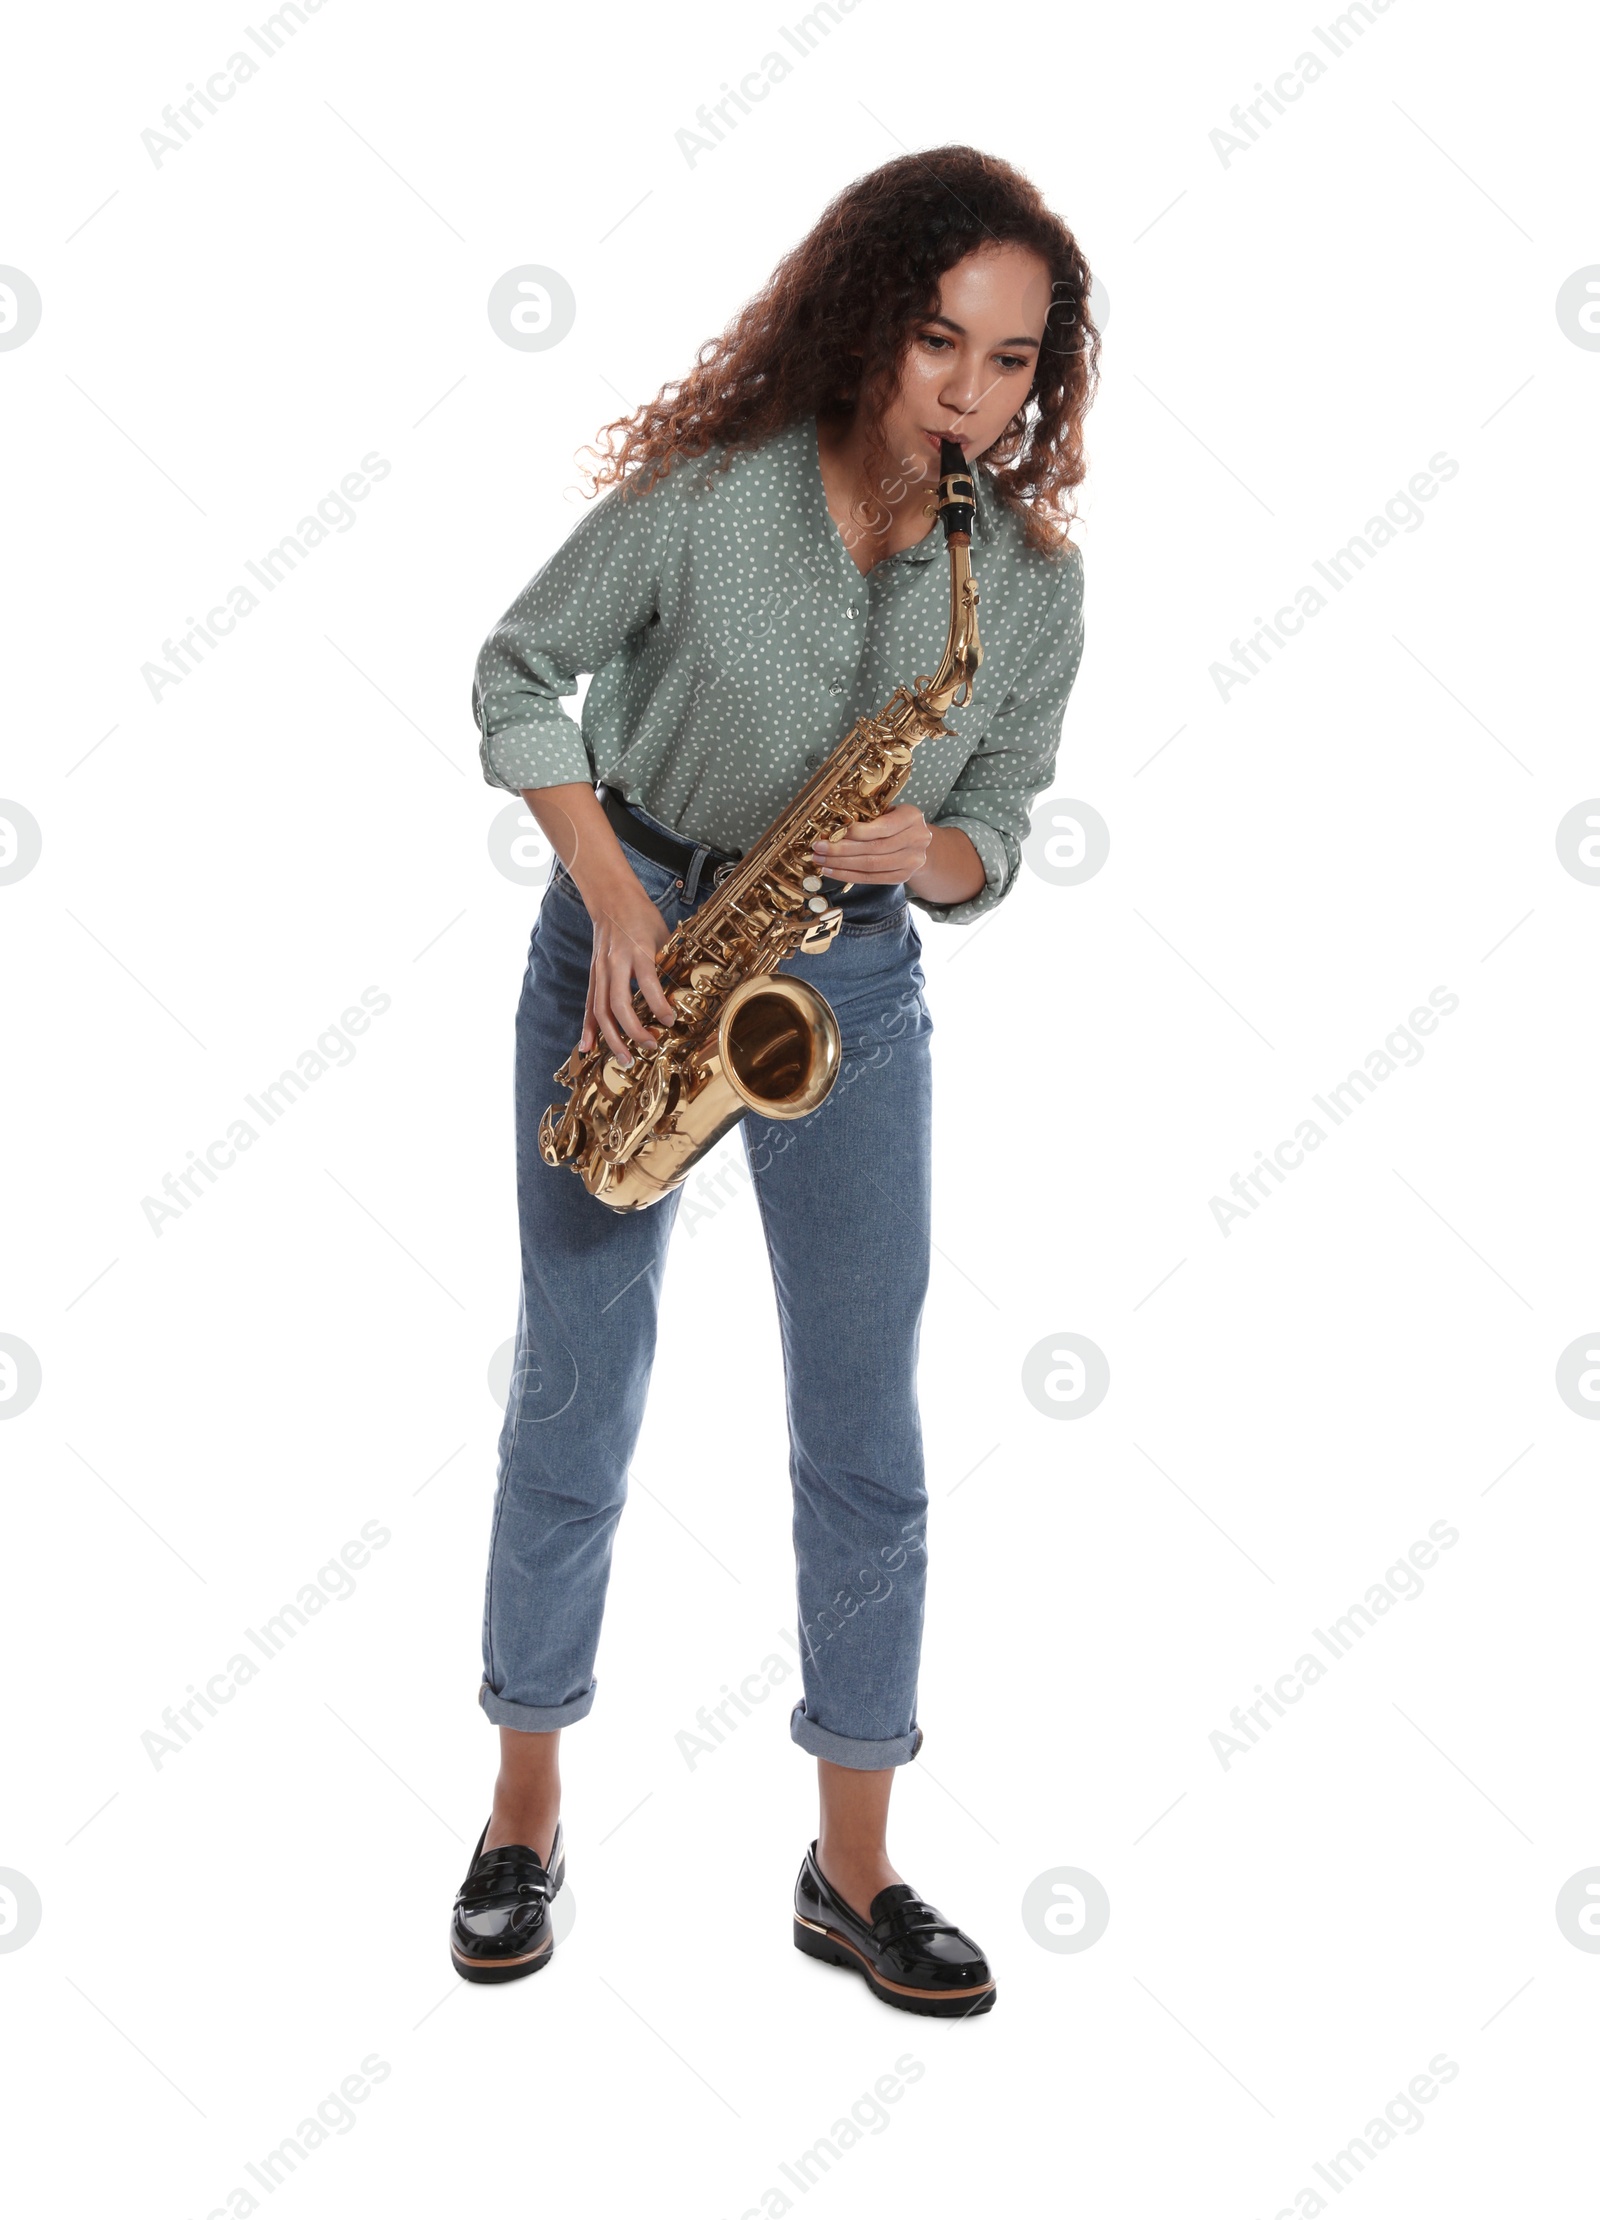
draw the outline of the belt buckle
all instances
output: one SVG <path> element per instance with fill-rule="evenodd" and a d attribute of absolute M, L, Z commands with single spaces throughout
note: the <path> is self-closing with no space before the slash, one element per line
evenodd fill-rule
<path fill-rule="evenodd" d="M 720 887 L 734 869 L 739 858 L 732 858 L 717 865 L 711 874 L 711 885 Z"/>

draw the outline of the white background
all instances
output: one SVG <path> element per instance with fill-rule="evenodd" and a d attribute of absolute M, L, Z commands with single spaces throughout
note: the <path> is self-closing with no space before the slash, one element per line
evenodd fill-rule
<path fill-rule="evenodd" d="M 39 1932 L 0 1961 L 8 2151 L 33 2209 L 207 2216 L 242 2185 L 283 2211 L 756 2213 L 1015 2210 L 1271 2215 L 1339 2201 L 1316 2171 L 1442 2052 L 1460 2069 L 1343 2194 L 1368 2215 L 1554 2209 L 1583 2152 L 1599 1963 L 1557 1928 L 1557 1888 L 1600 1858 L 1592 1717 L 1597 1430 L 1556 1394 L 1557 1357 L 1595 1329 L 1595 889 L 1561 867 L 1555 827 L 1600 788 L 1592 698 L 1595 356 L 1558 327 L 1556 290 L 1600 254 L 1592 174 L 1593 34 L 1576 11 L 1394 3 L 1251 148 L 1223 163 L 1208 137 L 1332 19 L 1292 8 L 977 9 L 864 0 L 724 143 L 689 163 L 675 137 L 801 13 L 326 7 L 159 168 L 139 135 L 246 41 L 229 8 L 33 10 L 11 31 L 0 256 L 39 286 L 43 323 L 0 367 L 6 433 L 7 797 L 43 828 L 38 867 L 0 893 L 11 1073 L 1 1328 L 37 1353 L 42 1390 L 1 1432 L 8 1648 L 0 1860 L 40 1892 Z M 896 1862 L 992 1953 L 998 2009 L 956 2027 L 896 2014 L 790 1947 L 789 1888 L 814 1822 L 813 1768 L 786 1734 L 794 1681 L 691 1770 L 674 1739 L 793 1619 L 777 1321 L 747 1191 L 675 1240 L 655 1388 L 619 1541 L 593 1717 L 565 1739 L 573 1930 L 537 1981 L 467 1991 L 446 1958 L 448 1906 L 487 1811 L 496 1740 L 474 1701 L 497 1427 L 490 1368 L 516 1325 L 510 1028 L 538 893 L 494 868 L 468 688 L 482 637 L 581 512 L 574 451 L 687 365 L 844 183 L 897 153 L 957 138 L 1016 161 L 1074 228 L 1111 303 L 1084 508 L 1087 644 L 1052 792 L 1106 818 L 1110 861 L 1076 888 L 1033 873 L 975 930 L 922 925 L 937 1057 L 937 1251 L 922 1380 L 933 1501 L 923 1754 L 896 1784 Z M 158 704 L 140 670 L 373 450 L 393 468 L 328 544 Z M 393 1005 L 312 1093 L 157 1237 L 140 1205 L 371 985 Z M 1442 450 L 1460 472 L 1267 671 L 1222 702 L 1208 670 Z M 393 1538 L 283 1655 L 157 1769 L 140 1739 L 371 1520 Z M 1440 986 L 1460 1004 L 1404 1068 L 1225 1237 L 1209 1205 Z M 1209 1739 L 1441 1519 L 1460 1539 L 1297 1707 L 1224 1770 Z M 484 312 L 495 279 L 533 262 L 570 280 L 576 327 L 550 352 L 512 351 Z M 1062 1866 L 1097 1877 L 1111 1924 L 1086 1952 L 1043 1949 L 1021 1917 L 1028 1884 Z M 1106 1352 L 1110 1394 L 1065 1424 L 1023 1394 L 1028 1352 L 1068 1331 Z M 245 2172 L 374 2053 L 391 2073 L 270 2199 Z M 923 2073 L 805 2193 L 782 2173 L 908 2053 Z"/>

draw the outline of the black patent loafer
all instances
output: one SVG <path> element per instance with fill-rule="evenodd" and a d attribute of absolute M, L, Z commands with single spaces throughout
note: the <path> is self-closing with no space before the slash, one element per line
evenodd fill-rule
<path fill-rule="evenodd" d="M 482 1983 L 506 1982 L 534 1973 L 550 1963 L 554 1939 L 548 1908 L 565 1881 L 563 1830 L 558 1820 L 548 1870 L 528 1845 L 506 1845 L 484 1852 L 487 1821 L 452 1911 L 450 1955 L 457 1972 L 467 1981 Z"/>
<path fill-rule="evenodd" d="M 831 1888 L 818 1866 L 814 1841 L 802 1864 L 794 1895 L 794 1942 L 808 1956 L 861 1973 L 874 1994 L 893 2007 L 926 2016 L 968 2017 L 991 2009 L 997 1988 L 979 1945 L 902 1882 L 890 1885 L 874 1897 L 865 1920 Z"/>

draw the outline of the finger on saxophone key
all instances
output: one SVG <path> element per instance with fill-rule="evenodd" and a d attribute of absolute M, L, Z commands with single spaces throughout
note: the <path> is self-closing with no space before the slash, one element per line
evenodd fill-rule
<path fill-rule="evenodd" d="M 638 974 L 640 987 L 651 1010 L 661 1019 L 664 1026 L 670 1028 L 676 1021 L 677 1014 L 666 992 L 662 986 L 653 964 L 645 964 Z"/>

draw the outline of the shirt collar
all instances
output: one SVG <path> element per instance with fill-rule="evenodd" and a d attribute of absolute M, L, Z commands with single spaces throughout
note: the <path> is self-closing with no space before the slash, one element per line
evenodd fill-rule
<path fill-rule="evenodd" d="M 822 480 L 815 416 L 802 417 L 794 428 L 799 469 L 810 496 L 815 513 L 846 559 L 850 559 L 828 507 Z M 975 491 L 974 540 L 981 545 L 994 539 L 996 497 L 987 473 L 976 464 L 971 470 Z M 945 552 L 945 537 L 938 518 L 921 540 L 896 551 L 873 569 L 889 563 L 924 563 Z"/>

